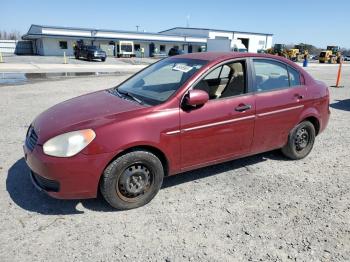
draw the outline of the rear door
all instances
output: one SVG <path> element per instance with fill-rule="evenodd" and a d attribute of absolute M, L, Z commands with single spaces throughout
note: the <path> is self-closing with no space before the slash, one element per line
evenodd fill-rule
<path fill-rule="evenodd" d="M 287 141 L 289 132 L 298 122 L 300 113 L 303 109 L 306 92 L 306 88 L 301 82 L 300 73 L 295 69 L 288 65 L 273 59 L 259 59 L 252 59 L 252 68 L 255 86 L 256 96 L 256 118 L 254 135 L 253 152 L 261 152 L 282 147 Z"/>
<path fill-rule="evenodd" d="M 220 160 L 227 159 L 237 156 L 247 154 L 251 149 L 253 136 L 255 112 L 255 99 L 248 89 L 248 80 L 245 60 L 231 62 L 230 66 L 225 65 L 213 71 L 206 77 L 200 81 L 194 87 L 194 89 L 201 89 L 211 94 L 210 99 L 206 104 L 199 108 L 185 109 L 180 110 L 181 132 L 181 149 L 182 169 L 185 170 L 199 166 L 203 166 Z M 236 68 L 235 74 L 231 71 Z M 218 91 L 219 87 L 223 91 Z M 231 77 L 230 82 L 228 77 Z"/>

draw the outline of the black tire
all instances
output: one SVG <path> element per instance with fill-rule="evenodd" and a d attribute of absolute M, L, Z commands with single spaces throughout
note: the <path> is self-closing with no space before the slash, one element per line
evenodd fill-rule
<path fill-rule="evenodd" d="M 92 61 L 92 57 L 89 55 L 88 54 L 87 59 L 88 61 Z"/>
<path fill-rule="evenodd" d="M 136 208 L 144 205 L 151 201 L 158 192 L 162 185 L 164 174 L 164 170 L 161 161 L 153 154 L 147 151 L 133 151 L 121 156 L 107 166 L 101 179 L 100 186 L 100 191 L 107 202 L 113 207 L 120 210 L 124 210 Z"/>
<path fill-rule="evenodd" d="M 105 62 L 106 58 L 101 58 L 101 61 L 104 62 Z"/>
<path fill-rule="evenodd" d="M 316 134 L 314 125 L 308 121 L 303 121 L 291 130 L 289 135 L 287 144 L 282 148 L 282 153 L 287 157 L 291 159 L 296 160 L 301 159 L 307 156 L 311 151 L 313 147 L 315 139 Z"/>
<path fill-rule="evenodd" d="M 75 55 L 75 59 L 79 59 L 79 56 L 77 55 Z"/>

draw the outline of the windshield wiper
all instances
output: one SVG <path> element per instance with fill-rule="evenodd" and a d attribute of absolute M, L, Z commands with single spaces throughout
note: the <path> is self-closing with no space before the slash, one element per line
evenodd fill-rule
<path fill-rule="evenodd" d="M 115 90 L 120 97 L 122 96 L 126 96 L 139 103 L 140 104 L 144 104 L 142 100 L 139 99 L 129 92 L 126 92 L 122 91 L 122 93 L 120 90 L 116 89 Z"/>

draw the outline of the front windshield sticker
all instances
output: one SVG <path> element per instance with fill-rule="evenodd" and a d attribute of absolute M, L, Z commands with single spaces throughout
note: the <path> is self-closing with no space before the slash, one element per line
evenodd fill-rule
<path fill-rule="evenodd" d="M 185 65 L 186 64 L 176 64 L 172 69 L 176 71 L 180 71 L 186 73 L 193 69 L 193 67 Z"/>

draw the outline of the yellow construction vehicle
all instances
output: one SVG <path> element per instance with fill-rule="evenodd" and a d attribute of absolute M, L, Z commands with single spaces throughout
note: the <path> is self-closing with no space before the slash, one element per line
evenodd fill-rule
<path fill-rule="evenodd" d="M 333 64 L 338 63 L 338 64 L 340 63 L 342 58 L 339 46 L 327 46 L 327 49 L 322 51 L 321 52 L 319 56 L 319 62 L 322 63 L 331 63 Z"/>
<path fill-rule="evenodd" d="M 299 49 L 295 48 L 291 48 L 293 49 L 288 49 L 288 58 L 293 61 L 297 62 L 299 61 L 298 57 L 299 59 Z"/>
<path fill-rule="evenodd" d="M 286 45 L 282 44 L 275 44 L 273 48 L 270 48 L 265 51 L 269 54 L 276 55 L 284 57 L 288 57 L 288 53 L 287 50 Z"/>
<path fill-rule="evenodd" d="M 297 62 L 301 61 L 306 57 L 304 56 L 308 56 L 308 50 L 307 50 L 305 45 L 301 45 L 295 45 L 294 48 L 287 50 L 288 56 L 289 59 L 295 62 Z"/>

